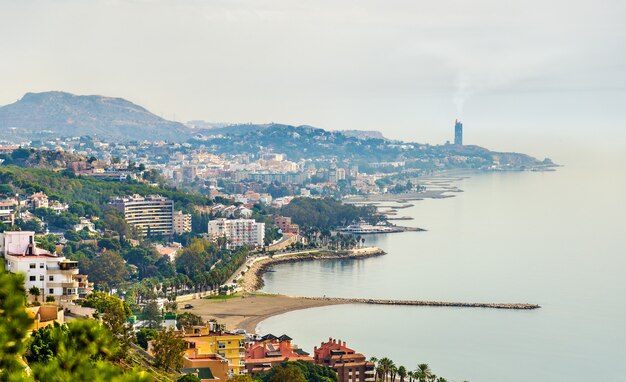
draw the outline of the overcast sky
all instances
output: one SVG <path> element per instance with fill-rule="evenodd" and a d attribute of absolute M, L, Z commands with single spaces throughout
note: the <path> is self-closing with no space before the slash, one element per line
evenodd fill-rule
<path fill-rule="evenodd" d="M 97 94 L 127 98 L 164 117 L 181 121 L 196 119 L 229 122 L 277 122 L 312 125 L 328 129 L 371 129 L 383 131 L 389 137 L 439 144 L 452 137 L 454 118 L 461 117 L 466 125 L 466 141 L 496 148 L 521 149 L 516 142 L 557 139 L 568 128 L 573 136 L 597 135 L 594 131 L 612 132 L 623 138 L 626 103 L 626 0 L 491 0 L 323 1 L 271 0 L 81 1 L 0 1 L 0 104 L 12 103 L 29 91 L 63 90 L 79 94 Z M 614 135 L 607 143 L 615 144 Z"/>

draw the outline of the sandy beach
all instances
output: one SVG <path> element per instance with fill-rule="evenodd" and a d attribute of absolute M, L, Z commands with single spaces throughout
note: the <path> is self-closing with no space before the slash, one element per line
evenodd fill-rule
<path fill-rule="evenodd" d="M 356 259 L 384 255 L 384 251 L 377 247 L 367 247 L 343 251 L 324 251 L 302 252 L 291 254 L 276 255 L 272 257 L 261 258 L 250 265 L 243 276 L 238 281 L 241 295 L 236 297 L 220 299 L 194 299 L 185 302 L 190 304 L 194 307 L 186 311 L 199 315 L 205 320 L 214 319 L 226 325 L 227 330 L 244 329 L 249 332 L 254 332 L 258 323 L 272 316 L 296 310 L 330 305 L 345 304 L 350 302 L 318 298 L 304 298 L 256 293 L 263 285 L 262 275 L 270 266 L 281 263 L 301 261 L 345 259 Z"/>
<path fill-rule="evenodd" d="M 257 325 L 262 321 L 270 317 L 291 311 L 330 305 L 346 304 L 346 302 L 321 299 L 292 297 L 281 295 L 257 294 L 246 294 L 241 296 L 225 299 L 196 299 L 189 302 L 195 307 L 187 311 L 201 316 L 205 320 L 214 319 L 221 323 L 226 325 L 226 330 L 243 329 L 250 333 L 254 333 Z"/>

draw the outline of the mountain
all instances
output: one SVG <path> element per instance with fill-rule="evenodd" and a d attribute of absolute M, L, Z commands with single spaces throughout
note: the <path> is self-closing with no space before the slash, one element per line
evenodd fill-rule
<path fill-rule="evenodd" d="M 0 107 L 0 138 L 11 140 L 22 139 L 41 139 L 72 136 L 92 136 L 115 141 L 143 140 L 145 139 L 179 141 L 187 139 L 189 135 L 188 128 L 179 123 L 166 120 L 153 114 L 144 108 L 124 99 L 93 95 L 85 96 L 56 91 L 37 93 L 28 93 L 15 103 Z"/>

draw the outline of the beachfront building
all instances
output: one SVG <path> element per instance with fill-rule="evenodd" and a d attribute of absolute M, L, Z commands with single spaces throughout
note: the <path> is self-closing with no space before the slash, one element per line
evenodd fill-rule
<path fill-rule="evenodd" d="M 230 219 L 218 218 L 209 222 L 208 227 L 208 232 L 209 236 L 212 240 L 216 240 L 220 238 L 225 238 L 228 242 L 227 247 L 232 248 L 240 247 L 244 245 L 255 247 L 263 245 L 265 236 L 265 223 L 259 223 L 252 219 Z"/>
<path fill-rule="evenodd" d="M 364 382 L 375 381 L 375 367 L 374 363 L 368 361 L 364 355 L 356 352 L 346 346 L 346 342 L 329 338 L 328 342 L 324 342 L 318 347 L 314 347 L 314 359 L 316 364 L 323 365 L 336 371 L 338 375 L 338 382 Z"/>
<path fill-rule="evenodd" d="M 51 295 L 56 301 L 70 301 L 79 298 L 79 289 L 82 282 L 82 294 L 86 295 L 90 291 L 87 275 L 79 275 L 78 263 L 36 247 L 34 239 L 35 233 L 31 231 L 21 231 L 19 232 L 8 232 L 0 233 L 0 252 L 4 258 L 5 270 L 12 273 L 21 273 L 25 275 L 25 287 L 27 291 L 33 287 L 39 288 L 42 302 Z"/>
<path fill-rule="evenodd" d="M 286 335 L 281 335 L 279 338 L 271 334 L 267 334 L 256 341 L 247 345 L 245 353 L 245 367 L 248 374 L 256 374 L 268 372 L 273 367 L 289 361 L 297 361 L 314 362 L 313 358 L 307 353 L 292 343 L 292 339 Z"/>
<path fill-rule="evenodd" d="M 191 214 L 185 214 L 181 211 L 176 211 L 173 215 L 173 230 L 175 234 L 180 235 L 186 232 L 192 232 L 192 218 Z"/>
<path fill-rule="evenodd" d="M 144 196 L 136 195 L 111 199 L 109 204 L 120 210 L 124 215 L 125 221 L 130 225 L 138 229 L 142 236 L 155 235 L 171 235 L 173 232 L 173 217 L 174 213 L 173 206 L 173 201 L 164 197 L 157 195 Z"/>

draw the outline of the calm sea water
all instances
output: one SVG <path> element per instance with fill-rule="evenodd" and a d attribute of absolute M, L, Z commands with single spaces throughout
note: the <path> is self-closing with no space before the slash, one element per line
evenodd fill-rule
<path fill-rule="evenodd" d="M 288 334 L 307 351 L 329 337 L 339 338 L 368 356 L 387 357 L 410 368 L 424 361 L 439 375 L 458 381 L 622 381 L 626 380 L 626 184 L 626 163 L 615 158 L 588 158 L 569 163 L 554 173 L 478 173 L 455 184 L 465 191 L 452 199 L 415 201 L 415 206 L 399 212 L 416 218 L 404 223 L 425 228 L 428 232 L 368 236 L 368 244 L 380 246 L 388 252 L 387 256 L 355 261 L 311 262 L 279 265 L 265 275 L 265 291 L 293 295 L 394 298 L 481 302 L 523 302 L 540 304 L 543 308 L 533 311 L 508 311 L 460 308 L 403 307 L 351 305 L 318 308 L 292 312 L 265 320 L 258 328 L 261 333 Z"/>

